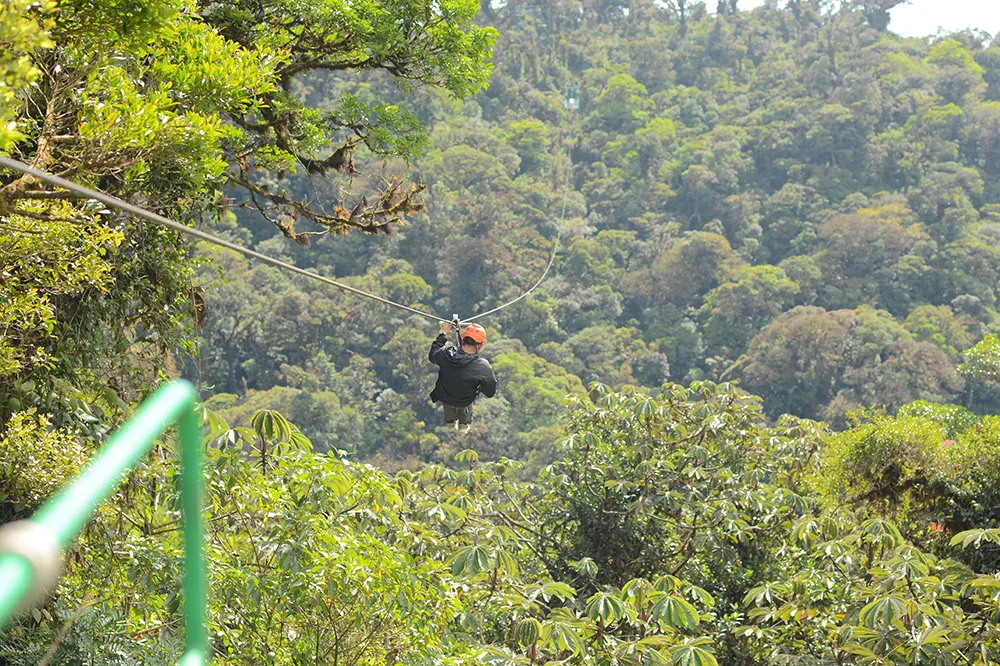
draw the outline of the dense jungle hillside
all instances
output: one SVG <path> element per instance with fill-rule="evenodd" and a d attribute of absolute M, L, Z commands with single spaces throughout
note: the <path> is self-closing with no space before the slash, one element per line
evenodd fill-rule
<path fill-rule="evenodd" d="M 996 411 L 999 394 L 955 372 L 961 353 L 1000 325 L 995 309 L 1000 261 L 1000 69 L 1000 50 L 984 35 L 960 34 L 930 40 L 898 38 L 861 9 L 835 11 L 807 3 L 744 12 L 724 3 L 716 16 L 698 4 L 679 11 L 648 2 L 516 2 L 482 12 L 478 20 L 500 30 L 489 89 L 460 103 L 437 94 L 395 95 L 390 80 L 318 72 L 295 91 L 317 109 L 396 98 L 428 126 L 426 149 L 411 165 L 390 164 L 404 179 L 427 184 L 426 207 L 387 237 L 324 235 L 302 249 L 249 210 L 238 210 L 231 237 L 407 304 L 420 304 L 436 314 L 470 316 L 522 294 L 541 274 L 559 232 L 563 234 L 553 276 L 527 299 L 484 320 L 492 340 L 486 350 L 502 382 L 501 398 L 479 404 L 481 418 L 472 445 L 483 454 L 525 459 L 551 441 L 562 398 L 598 380 L 614 388 L 735 379 L 763 400 L 770 418 L 788 413 L 844 426 L 846 413 L 862 406 L 884 406 L 892 412 L 912 400 L 957 401 L 977 412 Z M 436 411 L 427 399 L 434 378 L 424 358 L 435 326 L 207 248 L 203 254 L 222 264 L 229 283 L 205 290 L 206 313 L 197 356 L 185 373 L 218 394 L 209 404 L 235 417 L 266 406 L 281 409 L 308 430 L 316 443 L 349 451 L 364 459 L 429 460 L 442 450 Z M 306 199 L 338 192 L 285 174 L 277 183 Z M 360 150 L 353 157 L 357 178 L 381 173 L 379 160 Z M 579 110 L 566 108 L 569 90 L 579 101 Z"/>
<path fill-rule="evenodd" d="M 470 433 L 444 429 L 428 355 L 436 324 L 120 213 L 21 173 L 0 169 L 0 522 L 26 518 L 67 482 L 156 387 L 182 376 L 198 387 L 203 440 L 209 644 L 215 663 L 353 666 L 987 666 L 1000 663 L 1000 104 L 1000 41 L 976 31 L 906 39 L 892 33 L 892 0 L 772 0 L 749 12 L 730 0 L 711 6 L 686 0 L 392 0 L 2 1 L 0 5 L 0 152 L 258 251 L 433 315 L 471 317 L 522 295 L 555 259 L 547 279 L 521 301 L 482 319 L 500 391 L 477 401 Z M 64 574 L 52 597 L 0 628 L 0 666 L 177 664 L 184 648 L 178 442 L 168 431 L 66 552 Z"/>

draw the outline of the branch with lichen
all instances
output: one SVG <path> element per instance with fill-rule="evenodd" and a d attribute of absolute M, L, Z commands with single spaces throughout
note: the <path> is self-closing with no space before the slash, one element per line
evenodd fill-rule
<path fill-rule="evenodd" d="M 311 207 L 305 203 L 291 198 L 281 191 L 275 191 L 265 185 L 252 182 L 249 169 L 244 165 L 238 173 L 229 173 L 228 177 L 231 183 L 248 190 L 255 207 L 268 219 L 280 229 L 284 235 L 302 246 L 309 246 L 309 237 L 317 233 L 296 231 L 293 226 L 297 220 L 305 219 L 325 228 L 326 232 L 345 233 L 353 229 L 370 234 L 389 234 L 394 224 L 401 224 L 405 215 L 418 212 L 424 208 L 424 203 L 420 196 L 426 188 L 425 184 L 411 184 L 407 187 L 397 179 L 390 180 L 372 203 L 363 195 L 350 209 L 344 201 L 338 204 L 329 212 Z"/>

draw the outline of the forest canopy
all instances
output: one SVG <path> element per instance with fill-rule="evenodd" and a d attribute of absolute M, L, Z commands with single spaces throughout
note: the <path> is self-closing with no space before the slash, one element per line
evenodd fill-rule
<path fill-rule="evenodd" d="M 426 353 L 438 330 L 429 322 L 135 219 L 14 172 L 0 171 L 0 520 L 23 519 L 69 479 L 157 385 L 181 376 L 199 387 L 204 440 L 212 650 L 221 664 L 713 666 L 884 664 L 982 665 L 1000 662 L 1000 420 L 1000 40 L 976 31 L 908 39 L 892 33 L 892 0 L 770 2 L 752 10 L 685 0 L 326 0 L 322 2 L 2 2 L 0 10 L 0 152 L 296 265 L 434 315 L 471 317 L 525 293 L 557 249 L 550 277 L 522 301 L 482 319 L 500 386 L 497 398 L 477 400 L 471 432 L 443 430 Z M 73 546 L 55 596 L 0 635 L 0 664 L 175 664 L 184 640 L 178 617 L 181 538 L 177 529 L 176 442 L 169 433 Z"/>

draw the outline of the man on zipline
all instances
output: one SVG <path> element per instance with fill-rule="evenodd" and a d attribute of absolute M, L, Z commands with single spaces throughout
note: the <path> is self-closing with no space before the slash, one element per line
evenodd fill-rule
<path fill-rule="evenodd" d="M 449 334 L 455 330 L 453 324 L 443 323 L 441 333 L 432 343 L 428 359 L 440 368 L 436 385 L 430 397 L 433 402 L 441 402 L 444 406 L 445 425 L 463 426 L 466 433 L 472 427 L 473 405 L 479 393 L 492 398 L 497 392 L 497 379 L 489 362 L 478 355 L 486 343 L 486 332 L 479 324 L 469 324 L 462 333 L 461 349 L 447 345 Z"/>

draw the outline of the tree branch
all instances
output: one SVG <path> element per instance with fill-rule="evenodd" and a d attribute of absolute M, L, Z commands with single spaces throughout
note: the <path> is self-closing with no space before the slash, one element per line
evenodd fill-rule
<path fill-rule="evenodd" d="M 390 227 L 401 220 L 404 215 L 423 210 L 424 204 L 419 196 L 425 189 L 424 185 L 411 184 L 405 191 L 400 182 L 393 180 L 374 203 L 370 204 L 364 195 L 350 211 L 343 203 L 334 207 L 331 214 L 313 208 L 300 201 L 294 200 L 282 193 L 270 191 L 251 181 L 246 171 L 242 169 L 240 174 L 229 173 L 228 177 L 231 182 L 248 190 L 252 195 L 266 200 L 289 215 L 293 220 L 287 223 L 272 220 L 285 235 L 301 244 L 307 241 L 293 228 L 295 220 L 304 218 L 335 232 L 342 233 L 354 228 L 369 234 L 390 233 Z"/>

